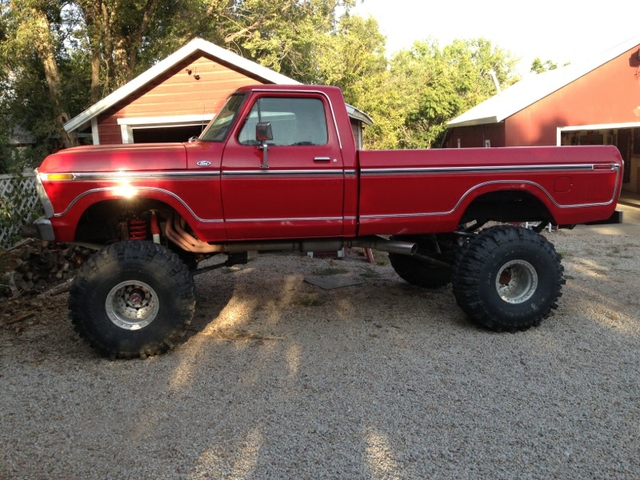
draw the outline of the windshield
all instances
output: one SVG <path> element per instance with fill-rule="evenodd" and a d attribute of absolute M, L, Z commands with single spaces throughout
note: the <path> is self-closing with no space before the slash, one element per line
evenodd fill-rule
<path fill-rule="evenodd" d="M 245 98 L 246 94 L 233 94 L 227 101 L 223 108 L 203 132 L 198 139 L 202 141 L 221 142 L 226 138 L 227 134 L 241 107 Z"/>

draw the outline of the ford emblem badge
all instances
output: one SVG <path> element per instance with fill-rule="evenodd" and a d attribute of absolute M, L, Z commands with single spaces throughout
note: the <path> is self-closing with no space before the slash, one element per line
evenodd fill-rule
<path fill-rule="evenodd" d="M 207 161 L 198 161 L 197 164 L 197 166 L 202 167 L 207 167 L 211 165 L 211 162 Z"/>

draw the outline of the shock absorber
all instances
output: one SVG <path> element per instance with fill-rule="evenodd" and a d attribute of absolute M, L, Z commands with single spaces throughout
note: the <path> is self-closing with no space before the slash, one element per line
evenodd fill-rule
<path fill-rule="evenodd" d="M 150 224 L 150 228 L 152 236 L 153 242 L 157 244 L 160 244 L 160 229 L 157 217 L 156 212 L 155 210 L 151 210 Z"/>
<path fill-rule="evenodd" d="M 145 220 L 136 218 L 132 218 L 129 222 L 129 240 L 146 240 L 147 236 L 147 225 Z"/>

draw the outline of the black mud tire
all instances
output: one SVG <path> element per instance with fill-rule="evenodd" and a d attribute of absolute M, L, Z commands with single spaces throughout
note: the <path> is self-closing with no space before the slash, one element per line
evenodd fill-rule
<path fill-rule="evenodd" d="M 407 255 L 389 253 L 388 255 L 391 264 L 396 273 L 409 284 L 428 289 L 436 289 L 445 286 L 451 282 L 451 267 L 439 265 L 430 264 L 415 257 Z M 393 236 L 391 240 L 398 240 L 414 242 L 418 244 L 418 254 L 433 257 L 438 260 L 445 262 L 453 262 L 457 248 L 451 245 L 456 245 L 457 237 L 454 235 L 438 235 L 437 238 L 443 241 L 442 245 L 444 249 L 441 254 L 434 254 L 435 251 L 432 239 L 407 236 Z"/>
<path fill-rule="evenodd" d="M 195 286 L 192 275 L 182 260 L 166 248 L 147 241 L 126 241 L 107 246 L 88 259 L 80 269 L 71 287 L 69 299 L 70 318 L 77 333 L 101 354 L 113 358 L 145 357 L 162 353 L 170 349 L 182 339 L 193 317 L 195 309 Z"/>
<path fill-rule="evenodd" d="M 492 330 L 513 332 L 520 331 L 536 326 L 556 308 L 562 287 L 565 283 L 560 256 L 550 242 L 540 234 L 524 228 L 511 226 L 495 226 L 487 229 L 480 233 L 459 251 L 452 272 L 453 293 L 458 304 L 474 323 Z"/>

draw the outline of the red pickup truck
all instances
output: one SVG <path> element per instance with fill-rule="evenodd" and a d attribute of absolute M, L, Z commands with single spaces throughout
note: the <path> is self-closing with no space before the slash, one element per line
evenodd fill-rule
<path fill-rule="evenodd" d="M 555 308 L 565 281 L 559 255 L 541 232 L 547 224 L 569 229 L 577 224 L 622 222 L 621 214 L 615 210 L 622 183 L 623 162 L 615 146 L 458 149 L 453 150 L 357 151 L 342 93 L 335 87 L 270 85 L 239 88 L 199 137 L 183 144 L 163 144 L 77 147 L 48 156 L 37 170 L 38 190 L 47 216 L 35 222 L 43 240 L 89 243 L 100 249 L 82 266 L 71 288 L 69 307 L 75 330 L 100 352 L 116 358 L 162 353 L 181 339 L 194 314 L 195 300 L 193 275 L 200 260 L 213 255 L 229 255 L 219 266 L 246 261 L 246 252 L 289 249 L 303 251 L 337 250 L 343 247 L 365 247 L 387 251 L 393 268 L 406 282 L 432 289 L 451 283 L 458 304 L 473 322 L 493 330 L 516 331 L 535 326 Z M 521 227 L 524 221 L 537 225 L 533 230 Z"/>

